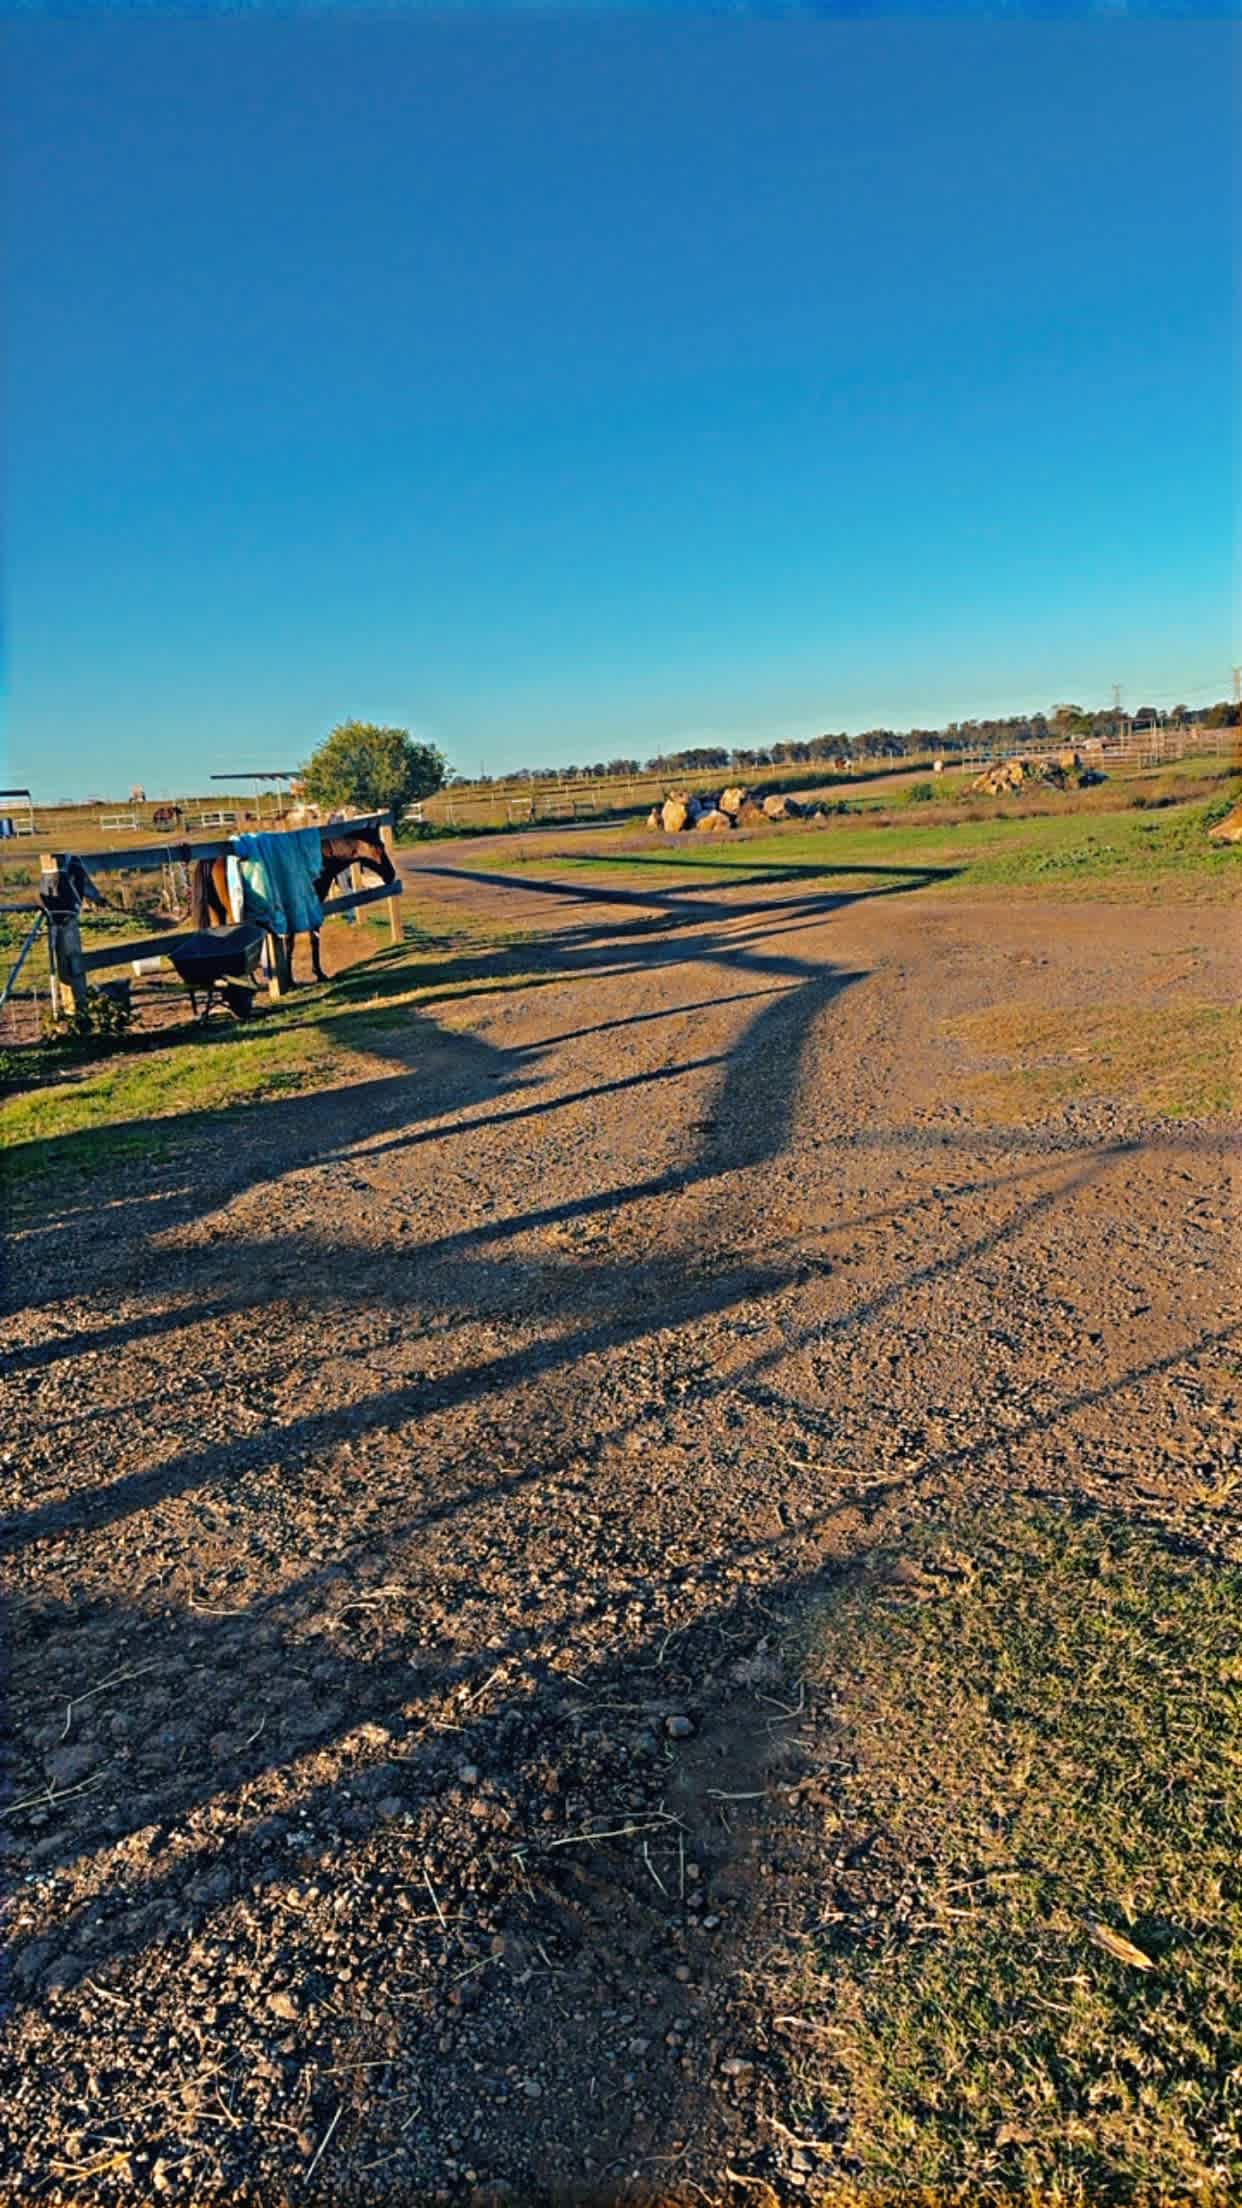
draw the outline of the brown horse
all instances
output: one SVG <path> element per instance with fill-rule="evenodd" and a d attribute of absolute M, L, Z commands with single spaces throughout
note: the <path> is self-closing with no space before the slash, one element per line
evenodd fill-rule
<path fill-rule="evenodd" d="M 396 869 L 378 830 L 368 830 L 346 836 L 322 836 L 322 866 L 314 881 L 315 894 L 322 903 L 337 880 L 354 865 L 362 866 L 386 885 L 395 879 Z M 190 925 L 197 929 L 230 922 L 231 915 L 227 891 L 227 861 L 223 857 L 212 860 L 199 860 L 192 869 Z M 321 982 L 327 979 L 321 964 L 319 930 L 310 930 L 313 977 Z M 282 939 L 291 979 L 294 935 Z"/>

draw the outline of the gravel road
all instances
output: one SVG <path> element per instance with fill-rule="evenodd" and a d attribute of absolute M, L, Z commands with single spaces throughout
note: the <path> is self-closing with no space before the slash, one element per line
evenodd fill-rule
<path fill-rule="evenodd" d="M 12 1244 L 3 1463 L 14 1738 L 3 1848 L 13 1956 L 0 2078 L 0 2175 L 46 2199 L 469 2199 L 686 2198 L 754 2170 L 791 2198 L 805 2181 L 767 2122 L 756 1956 L 805 1894 L 774 1894 L 765 1836 L 771 1794 L 798 1775 L 802 1689 L 784 1674 L 783 1629 L 815 1589 L 959 1502 L 1030 1490 L 1125 1509 L 1216 1552 L 1236 1538 L 1236 1275 L 1222 1123 L 1150 1123 L 1129 1103 L 1087 1098 L 1026 1126 L 992 1122 L 971 1077 L 986 1069 L 945 1023 L 990 1005 L 1227 1000 L 1237 965 L 1218 912 L 970 898 L 921 881 L 698 891 L 516 874 L 483 842 L 408 875 L 408 905 L 539 938 L 505 987 L 483 942 L 478 993 L 428 1005 L 377 1030 L 363 1074 L 347 1085 L 188 1120 L 152 1158 L 123 1160 L 92 1188 L 65 1176 Z"/>

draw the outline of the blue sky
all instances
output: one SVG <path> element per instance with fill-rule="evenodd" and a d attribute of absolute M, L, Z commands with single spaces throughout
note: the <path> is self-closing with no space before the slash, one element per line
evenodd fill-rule
<path fill-rule="evenodd" d="M 8 778 L 44 794 L 201 788 L 212 770 L 297 764 L 340 717 L 396 720 L 438 740 L 461 771 L 962 716 L 1125 692 L 1128 703 L 1227 695 L 1230 659 L 1236 185 L 1230 167 L 1237 29 L 1225 22 L 671 19 L 228 13 L 180 19 L 157 11 L 8 23 Z"/>

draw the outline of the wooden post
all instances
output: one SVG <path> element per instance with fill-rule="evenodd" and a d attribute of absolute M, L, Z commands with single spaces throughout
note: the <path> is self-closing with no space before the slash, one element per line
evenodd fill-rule
<path fill-rule="evenodd" d="M 82 962 L 82 948 L 79 922 L 76 914 L 49 918 L 49 943 L 51 968 L 61 989 L 69 988 L 76 1011 L 85 1009 L 88 998 L 88 987 Z"/>
<path fill-rule="evenodd" d="M 400 944 L 403 940 L 403 925 L 401 915 L 400 898 L 391 895 L 386 901 L 390 925 L 390 935 L 392 944 Z M 395 841 L 392 823 L 385 823 L 380 830 L 381 842 L 392 859 Z"/>
<path fill-rule="evenodd" d="M 53 1015 L 60 1017 L 62 993 L 67 989 L 77 1010 L 85 1009 L 88 999 L 88 986 L 85 975 L 79 921 L 76 911 L 48 912 L 49 964 Z M 45 853 L 40 858 L 44 894 L 53 893 L 60 870 L 55 855 Z"/>
<path fill-rule="evenodd" d="M 62 995 L 60 979 L 57 969 L 57 949 L 55 925 L 49 914 L 47 922 L 47 936 L 49 975 L 49 992 L 50 1010 L 53 1021 L 58 1021 L 62 1015 Z M 54 855 L 43 852 L 40 856 L 41 877 L 41 887 L 44 897 L 53 891 L 57 869 Z"/>
<path fill-rule="evenodd" d="M 276 934 L 268 933 L 266 938 L 269 978 L 268 994 L 271 999 L 278 1000 L 292 989 L 292 976 L 290 962 L 284 939 Z"/>

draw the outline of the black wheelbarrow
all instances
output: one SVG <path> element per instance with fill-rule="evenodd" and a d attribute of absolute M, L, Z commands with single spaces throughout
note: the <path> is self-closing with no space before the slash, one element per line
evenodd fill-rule
<path fill-rule="evenodd" d="M 252 1012 L 265 931 L 253 920 L 230 926 L 214 927 L 187 934 L 168 957 L 188 991 L 194 1016 L 200 1025 L 206 1022 L 218 997 L 237 1018 L 244 1018 Z"/>

